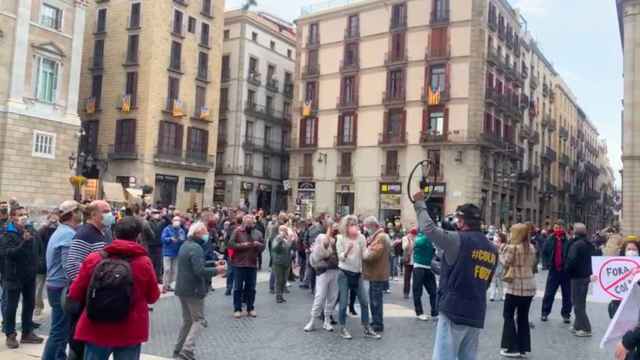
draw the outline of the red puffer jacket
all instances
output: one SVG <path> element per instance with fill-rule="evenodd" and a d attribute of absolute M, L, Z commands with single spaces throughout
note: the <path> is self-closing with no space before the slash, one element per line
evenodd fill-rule
<path fill-rule="evenodd" d="M 133 294 L 132 307 L 126 320 L 119 323 L 96 323 L 89 319 L 85 310 L 83 311 L 76 327 L 75 339 L 102 347 L 126 347 L 140 344 L 148 340 L 149 332 L 149 317 L 148 304 L 154 304 L 158 299 L 160 294 L 153 266 L 151 261 L 143 247 L 135 242 L 123 240 L 115 240 L 103 250 L 110 254 L 129 257 L 132 270 L 133 283 Z M 85 302 L 86 294 L 94 269 L 102 259 L 100 253 L 94 252 L 88 256 L 81 266 L 79 275 L 69 288 L 69 297 L 73 300 L 81 303 Z"/>

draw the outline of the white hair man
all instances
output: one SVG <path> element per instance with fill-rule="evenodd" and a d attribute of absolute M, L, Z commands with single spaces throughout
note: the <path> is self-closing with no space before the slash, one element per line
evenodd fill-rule
<path fill-rule="evenodd" d="M 383 292 L 389 279 L 390 271 L 390 261 L 391 241 L 389 237 L 385 232 L 375 216 L 368 216 L 363 222 L 364 229 L 367 236 L 366 245 L 363 252 L 362 264 L 364 280 L 369 283 L 369 299 L 372 317 L 371 326 L 374 331 L 380 333 L 384 331 L 383 316 Z"/>

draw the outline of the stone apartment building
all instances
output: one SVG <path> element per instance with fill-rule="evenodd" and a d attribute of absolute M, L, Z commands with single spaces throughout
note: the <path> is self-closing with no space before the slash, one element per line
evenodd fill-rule
<path fill-rule="evenodd" d="M 283 180 L 288 179 L 289 161 L 289 148 L 295 63 L 296 42 L 294 26 L 269 14 L 238 10 L 225 12 L 224 45 L 222 57 L 220 100 L 220 118 L 218 134 L 216 177 L 214 203 L 232 205 L 245 204 L 252 208 L 260 208 L 269 211 L 279 211 L 287 208 L 287 194 L 283 186 Z"/>
<path fill-rule="evenodd" d="M 349 3 L 328 8 L 312 8 L 297 21 L 298 66 L 296 70 L 296 110 L 292 127 L 291 173 L 293 192 L 291 203 L 306 215 L 322 212 L 373 214 L 384 220 L 400 216 L 407 224 L 415 221 L 411 203 L 406 196 L 408 173 L 419 160 L 429 159 L 434 169 L 428 178 L 433 189 L 430 206 L 437 218 L 450 213 L 461 204 L 471 202 L 481 206 L 486 224 L 505 224 L 526 219 L 538 223 L 559 217 L 560 202 L 566 207 L 566 200 L 559 200 L 560 172 L 558 164 L 559 135 L 555 85 L 560 78 L 529 33 L 522 28 L 520 15 L 504 0 L 465 1 L 461 0 L 435 0 L 379 1 Z"/>
<path fill-rule="evenodd" d="M 77 150 L 80 121 L 77 112 L 85 17 L 85 5 L 82 1 L 60 0 L 9 0 L 0 2 L 0 87 L 0 199 L 15 198 L 25 206 L 36 208 L 53 208 L 65 200 L 72 199 L 74 193 L 68 178 L 76 172 L 72 169 Z"/>
<path fill-rule="evenodd" d="M 173 204 L 182 209 L 196 205 L 200 207 L 213 204 L 214 175 L 220 81 L 220 64 L 222 57 L 223 0 L 163 1 L 135 1 L 95 1 L 89 7 L 86 27 L 81 89 L 81 113 L 83 130 L 80 165 L 82 175 L 105 182 L 119 182 L 126 188 L 147 185 L 154 186 L 154 202 L 165 206 Z"/>

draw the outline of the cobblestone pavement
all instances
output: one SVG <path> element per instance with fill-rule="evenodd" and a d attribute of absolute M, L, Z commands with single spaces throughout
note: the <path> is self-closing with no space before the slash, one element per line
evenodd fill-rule
<path fill-rule="evenodd" d="M 412 302 L 402 298 L 402 282 L 392 282 L 392 294 L 385 295 L 385 337 L 379 341 L 362 338 L 358 319 L 351 318 L 347 321 L 355 339 L 349 341 L 342 340 L 336 334 L 323 331 L 307 334 L 301 330 L 308 319 L 312 298 L 308 291 L 299 289 L 294 282 L 285 305 L 277 305 L 273 296 L 269 294 L 267 284 L 262 282 L 258 284 L 256 306 L 258 318 L 236 320 L 232 318 L 231 297 L 225 297 L 221 289 L 207 296 L 205 311 L 209 326 L 205 330 L 197 345 L 197 354 L 200 359 L 272 360 L 303 359 L 366 359 L 403 360 L 430 359 L 434 342 L 435 322 L 420 322 L 415 319 Z M 536 296 L 531 312 L 531 319 L 535 325 L 532 334 L 533 351 L 529 359 L 563 359 L 598 360 L 612 358 L 611 352 L 599 349 L 599 342 L 609 322 L 605 304 L 589 303 L 588 310 L 593 327 L 594 338 L 576 338 L 569 333 L 567 325 L 562 324 L 559 312 L 559 298 L 554 304 L 554 310 L 549 322 L 541 323 L 539 319 L 541 298 Z M 144 347 L 144 353 L 170 358 L 181 321 L 179 303 L 175 297 L 169 296 L 160 300 L 152 314 L 151 339 Z M 502 327 L 502 302 L 492 302 L 488 307 L 486 328 L 481 335 L 479 360 L 500 359 L 498 354 Z M 545 275 L 541 274 L 538 279 L 539 289 L 543 289 Z"/>

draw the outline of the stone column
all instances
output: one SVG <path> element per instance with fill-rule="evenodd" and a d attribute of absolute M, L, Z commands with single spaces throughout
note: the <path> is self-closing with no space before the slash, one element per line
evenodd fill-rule
<path fill-rule="evenodd" d="M 66 112 L 68 117 L 78 118 L 79 84 L 82 59 L 83 41 L 85 25 L 85 5 L 78 2 L 75 7 L 73 30 L 72 46 L 69 69 L 69 84 L 66 105 Z"/>
<path fill-rule="evenodd" d="M 15 43 L 13 51 L 13 56 L 11 68 L 11 73 L 8 104 L 10 108 L 14 106 L 20 108 L 24 107 L 23 97 L 25 96 L 24 92 L 25 88 L 26 70 L 30 27 L 32 0 L 22 0 L 17 2 L 15 34 Z"/>

